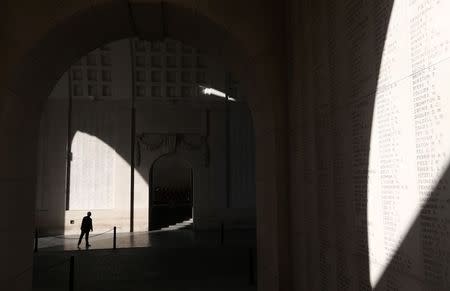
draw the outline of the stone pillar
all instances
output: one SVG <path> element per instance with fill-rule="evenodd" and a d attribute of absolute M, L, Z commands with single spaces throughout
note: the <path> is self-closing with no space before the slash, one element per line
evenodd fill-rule
<path fill-rule="evenodd" d="M 0 187 L 2 195 L 0 206 L 0 285 L 3 290 L 31 290 L 32 269 L 32 262 L 35 198 L 36 157 L 38 122 L 39 111 L 36 103 L 16 95 L 12 92 L 5 89 L 0 89 Z"/>
<path fill-rule="evenodd" d="M 255 134 L 255 154 L 256 161 L 255 172 L 257 232 L 258 272 L 258 282 L 259 290 L 290 290 L 290 266 L 289 227 L 289 210 L 287 186 L 288 179 L 287 174 L 287 130 L 286 123 L 287 119 L 284 114 L 286 97 L 282 71 L 279 65 L 279 55 L 269 56 L 264 55 L 254 59 L 253 65 L 252 79 L 249 83 L 252 89 L 249 102 L 252 112 Z M 272 80 L 264 84 L 255 80 Z"/>

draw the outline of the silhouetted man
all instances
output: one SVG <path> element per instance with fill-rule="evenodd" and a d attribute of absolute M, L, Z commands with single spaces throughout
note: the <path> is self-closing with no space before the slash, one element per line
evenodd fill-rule
<path fill-rule="evenodd" d="M 89 236 L 89 232 L 92 231 L 93 231 L 92 220 L 90 216 L 91 216 L 91 212 L 88 212 L 86 216 L 83 218 L 81 226 L 81 232 L 80 237 L 78 243 L 78 248 L 80 245 L 82 240 L 84 235 L 85 235 L 86 247 L 90 247 L 89 240 L 88 242 Z"/>

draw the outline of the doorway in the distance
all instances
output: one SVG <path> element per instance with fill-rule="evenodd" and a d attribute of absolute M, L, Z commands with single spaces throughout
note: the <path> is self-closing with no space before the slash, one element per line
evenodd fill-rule
<path fill-rule="evenodd" d="M 150 171 L 149 196 L 149 230 L 155 230 L 177 224 L 192 218 L 193 198 L 193 168 L 184 160 L 175 154 L 169 154 L 161 157 L 154 162 Z"/>

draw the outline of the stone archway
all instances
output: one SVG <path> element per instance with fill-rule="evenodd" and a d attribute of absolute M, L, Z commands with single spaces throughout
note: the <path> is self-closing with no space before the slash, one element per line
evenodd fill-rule
<path fill-rule="evenodd" d="M 152 192 L 155 188 L 153 176 L 156 164 L 166 158 L 175 157 L 189 165 L 188 167 L 193 173 L 191 178 L 198 181 L 205 180 L 207 175 L 208 159 L 208 146 L 206 141 L 206 137 L 194 134 L 159 134 L 143 133 L 137 137 L 137 145 L 138 157 L 136 166 L 138 170 L 143 173 L 149 173 L 148 185 L 149 189 L 149 195 L 152 196 Z M 151 220 L 152 202 L 149 196 L 149 219 L 148 217 L 149 230 L 153 230 L 151 226 Z M 194 193 L 202 191 L 202 187 L 198 187 L 200 183 L 195 183 L 196 187 L 191 186 Z M 191 198 L 190 203 L 194 203 Z"/>
<path fill-rule="evenodd" d="M 34 163 L 37 144 L 38 122 L 43 102 L 58 79 L 78 57 L 103 44 L 115 40 L 136 35 L 141 38 L 149 40 L 171 37 L 205 50 L 207 54 L 223 59 L 230 69 L 246 86 L 255 130 L 256 154 L 257 230 L 258 248 L 258 275 L 261 290 L 271 290 L 282 289 L 289 280 L 288 254 L 287 171 L 287 130 L 284 115 L 285 85 L 283 81 L 283 49 L 279 48 L 282 26 L 273 28 L 264 18 L 258 18 L 254 12 L 256 5 L 243 5 L 235 8 L 232 4 L 200 4 L 194 1 L 170 1 L 164 5 L 157 1 L 143 1 L 139 3 L 111 0 L 93 4 L 88 1 L 79 1 L 76 8 L 61 3 L 64 9 L 43 13 L 36 23 L 27 22 L 29 40 L 13 44 L 18 48 L 10 55 L 6 54 L 6 66 L 1 88 L 1 112 L 2 122 L 0 136 L 5 141 L 0 149 L 2 163 L 1 174 L 2 187 L 10 198 L 1 209 L 5 223 L 2 227 L 2 237 L 7 237 L 6 245 L 2 250 L 2 273 L 9 290 L 27 290 L 30 286 L 32 260 L 31 245 L 33 229 L 34 189 L 36 171 Z M 270 15 L 280 10 L 265 6 L 261 14 Z M 236 21 L 240 17 L 249 21 L 243 24 Z M 19 27 L 15 33 L 22 33 Z M 10 222 L 15 219 L 14 225 Z"/>

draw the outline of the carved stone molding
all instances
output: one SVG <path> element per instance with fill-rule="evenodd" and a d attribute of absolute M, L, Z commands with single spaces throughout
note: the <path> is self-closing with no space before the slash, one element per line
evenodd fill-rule
<path fill-rule="evenodd" d="M 148 133 L 143 133 L 136 135 L 136 146 L 137 148 L 136 165 L 140 166 L 144 152 L 146 151 L 153 152 L 160 152 L 161 155 L 178 151 L 178 150 L 186 152 L 200 152 L 204 161 L 204 165 L 208 167 L 209 161 L 209 146 L 207 142 L 207 137 L 200 134 L 188 134 L 178 133 L 174 134 Z"/>
<path fill-rule="evenodd" d="M 153 152 L 162 148 L 166 148 L 169 152 L 175 150 L 177 141 L 177 134 L 159 134 L 143 133 L 138 135 L 136 139 L 138 144 L 140 145 L 140 149 L 148 150 Z"/>

